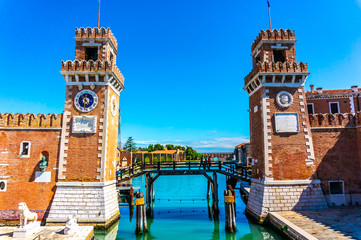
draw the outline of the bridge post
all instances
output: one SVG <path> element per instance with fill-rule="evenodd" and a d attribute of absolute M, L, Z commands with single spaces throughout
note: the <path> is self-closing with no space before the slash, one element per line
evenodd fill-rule
<path fill-rule="evenodd" d="M 151 205 L 151 178 L 150 173 L 146 173 L 146 199 L 147 209 L 147 213 L 149 212 Z"/>
<path fill-rule="evenodd" d="M 219 214 L 218 201 L 218 190 L 217 173 L 215 172 L 213 172 L 213 189 L 212 193 L 213 201 L 213 209 L 215 214 L 217 215 Z"/>
<path fill-rule="evenodd" d="M 211 188 L 211 184 L 212 184 L 207 178 L 207 200 L 209 200 Z"/>

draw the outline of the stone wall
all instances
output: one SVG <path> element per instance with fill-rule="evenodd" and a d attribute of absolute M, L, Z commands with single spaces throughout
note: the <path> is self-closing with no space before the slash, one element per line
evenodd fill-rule
<path fill-rule="evenodd" d="M 119 215 L 118 201 L 116 189 L 115 181 L 112 181 L 104 183 L 94 183 L 86 182 L 82 183 L 78 182 L 58 182 L 56 191 L 48 219 L 47 220 L 48 223 L 64 223 L 68 215 L 72 215 L 76 217 L 80 223 L 82 222 L 98 224 L 96 223 L 103 224 L 105 223 Z"/>
<path fill-rule="evenodd" d="M 253 216 L 257 218 L 262 222 L 269 212 L 285 211 L 292 210 L 321 209 L 328 208 L 323 194 L 319 180 L 304 180 L 280 181 L 268 180 L 264 181 L 252 179 L 250 193 L 247 205 L 247 211 Z"/>

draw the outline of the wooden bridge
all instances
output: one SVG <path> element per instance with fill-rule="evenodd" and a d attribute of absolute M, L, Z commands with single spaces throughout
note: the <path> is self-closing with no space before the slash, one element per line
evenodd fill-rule
<path fill-rule="evenodd" d="M 116 177 L 118 188 L 122 182 L 130 180 L 134 178 L 146 174 L 146 193 L 147 215 L 151 217 L 152 215 L 152 203 L 154 203 L 154 182 L 159 176 L 166 175 L 204 175 L 207 179 L 207 200 L 210 196 L 210 192 L 212 192 L 212 208 L 215 215 L 218 215 L 219 211 L 218 206 L 218 190 L 217 173 L 226 175 L 228 179 L 232 179 L 235 181 L 243 181 L 250 182 L 251 176 L 251 169 L 247 167 L 240 167 L 236 168 L 236 164 L 232 163 L 214 162 L 209 163 L 203 162 L 204 163 L 196 162 L 174 162 L 162 163 L 158 162 L 157 164 L 147 164 L 143 163 L 140 165 L 127 167 L 120 169 L 116 172 Z M 209 173 L 213 174 L 213 177 Z"/>
<path fill-rule="evenodd" d="M 251 176 L 251 167 L 240 167 L 236 168 L 236 164 L 232 163 L 213 162 L 209 163 L 191 162 L 174 162 L 162 163 L 158 162 L 157 164 L 143 164 L 135 166 L 130 166 L 119 169 L 116 173 L 117 184 L 130 180 L 134 178 L 148 173 L 152 173 L 156 174 L 155 179 L 162 175 L 206 175 L 210 172 L 217 172 L 232 178 L 243 181 L 250 182 Z"/>

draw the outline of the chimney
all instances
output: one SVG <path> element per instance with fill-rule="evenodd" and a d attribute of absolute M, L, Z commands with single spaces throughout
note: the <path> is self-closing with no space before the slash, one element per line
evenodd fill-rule
<path fill-rule="evenodd" d="M 318 94 L 322 94 L 322 88 L 316 88 Z"/>
<path fill-rule="evenodd" d="M 352 86 L 351 85 L 352 92 L 358 92 L 358 86 L 356 85 Z"/>
<path fill-rule="evenodd" d="M 310 85 L 311 91 L 312 93 L 314 90 L 314 85 Z"/>

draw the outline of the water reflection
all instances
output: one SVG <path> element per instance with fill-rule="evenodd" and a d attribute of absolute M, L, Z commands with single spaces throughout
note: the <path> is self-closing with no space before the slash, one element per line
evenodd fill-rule
<path fill-rule="evenodd" d="M 199 239 L 220 240 L 258 240 L 262 239 L 271 240 L 281 240 L 282 238 L 267 228 L 254 224 L 247 219 L 244 214 L 245 206 L 238 191 L 236 192 L 237 212 L 236 220 L 238 232 L 230 234 L 225 232 L 224 213 L 224 203 L 223 194 L 219 194 L 219 203 L 220 215 L 215 215 L 212 209 L 212 200 L 206 200 L 206 188 L 207 184 L 206 179 L 202 176 L 176 176 L 170 177 L 161 176 L 155 183 L 156 199 L 152 205 L 151 217 L 147 217 L 148 233 L 138 236 L 135 235 L 135 207 L 131 208 L 127 206 L 120 207 L 121 217 L 120 221 L 106 231 L 95 231 L 96 239 L 123 240 L 129 240 L 174 239 L 201 240 Z M 226 180 L 221 174 L 218 178 L 219 184 L 219 192 L 222 193 L 226 187 Z M 144 179 L 138 177 L 132 185 L 141 187 L 141 191 L 145 192 L 144 185 Z M 182 201 L 177 200 L 182 198 Z"/>

